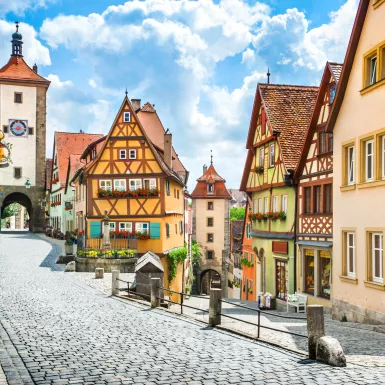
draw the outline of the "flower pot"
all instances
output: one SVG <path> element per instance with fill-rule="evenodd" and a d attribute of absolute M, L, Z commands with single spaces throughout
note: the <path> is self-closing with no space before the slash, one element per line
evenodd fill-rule
<path fill-rule="evenodd" d="M 72 255 L 74 250 L 74 248 L 73 244 L 71 245 L 65 244 L 65 251 L 66 255 Z"/>

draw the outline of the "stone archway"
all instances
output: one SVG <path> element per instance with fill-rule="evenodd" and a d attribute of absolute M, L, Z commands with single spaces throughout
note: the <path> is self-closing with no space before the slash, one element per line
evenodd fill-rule
<path fill-rule="evenodd" d="M 210 293 L 210 288 L 217 288 L 221 289 L 221 275 L 216 270 L 212 269 L 209 269 L 202 271 L 200 275 L 200 293 L 209 295 Z"/>
<path fill-rule="evenodd" d="M 13 192 L 15 193 L 11 193 L 6 196 L 1 207 L 0 213 L 8 206 L 13 203 L 17 203 L 23 206 L 24 206 L 28 213 L 30 219 L 29 226 L 29 230 L 31 231 L 33 227 L 33 223 L 31 223 L 33 216 L 33 208 L 32 203 L 29 197 L 26 195 L 22 193 L 18 192 Z M 2 230 L 1 227 L 1 220 L 0 223 L 0 231 Z"/>

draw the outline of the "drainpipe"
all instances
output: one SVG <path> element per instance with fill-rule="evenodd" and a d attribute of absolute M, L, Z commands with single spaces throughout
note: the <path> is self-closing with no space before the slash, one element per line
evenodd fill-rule
<path fill-rule="evenodd" d="M 297 252 L 296 239 L 297 229 L 297 225 L 298 211 L 297 213 L 298 207 L 298 185 L 294 183 L 295 199 L 295 208 L 294 227 L 294 292 L 296 292 L 297 286 Z"/>

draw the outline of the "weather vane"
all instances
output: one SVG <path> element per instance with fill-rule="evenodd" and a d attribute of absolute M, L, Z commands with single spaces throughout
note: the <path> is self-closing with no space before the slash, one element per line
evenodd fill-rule
<path fill-rule="evenodd" d="M 212 150 L 210 150 L 211 154 L 211 165 L 213 165 L 213 159 Z"/>

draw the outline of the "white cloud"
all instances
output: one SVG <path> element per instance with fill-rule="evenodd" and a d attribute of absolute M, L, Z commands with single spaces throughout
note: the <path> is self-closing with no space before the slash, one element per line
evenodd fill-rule
<path fill-rule="evenodd" d="M 56 0 L 0 0 L 0 14 L 3 15 L 7 14 L 8 12 L 12 12 L 16 14 L 23 14 L 28 9 L 35 9 L 43 7 L 46 7 L 48 3 L 55 1 Z"/>
<path fill-rule="evenodd" d="M 253 65 L 256 61 L 255 51 L 249 48 L 247 48 L 242 54 L 242 59 L 241 63 L 249 66 Z"/>

